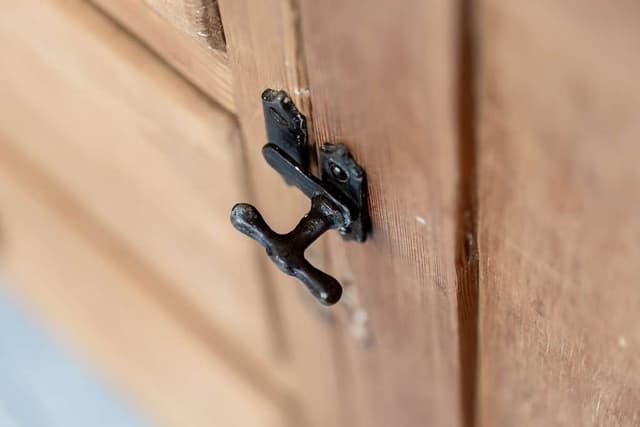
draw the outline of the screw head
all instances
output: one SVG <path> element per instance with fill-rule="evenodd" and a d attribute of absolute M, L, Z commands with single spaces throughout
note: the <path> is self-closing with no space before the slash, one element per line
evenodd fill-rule
<path fill-rule="evenodd" d="M 330 163 L 330 169 L 332 174 L 335 179 L 341 182 L 345 182 L 348 180 L 349 176 L 347 172 L 342 168 L 338 165 L 334 163 Z"/>

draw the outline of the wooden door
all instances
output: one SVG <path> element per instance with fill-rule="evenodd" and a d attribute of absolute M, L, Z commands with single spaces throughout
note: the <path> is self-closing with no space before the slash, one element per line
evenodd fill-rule
<path fill-rule="evenodd" d="M 358 1 L 315 2 L 274 0 L 262 2 L 220 0 L 220 11 L 225 28 L 230 65 L 235 74 L 236 106 L 243 133 L 254 202 L 271 225 L 281 232 L 290 230 L 309 206 L 309 202 L 283 183 L 280 177 L 265 163 L 259 151 L 264 143 L 264 126 L 257 94 L 268 86 L 286 90 L 311 121 L 311 138 L 316 146 L 324 142 L 345 142 L 368 171 L 373 233 L 366 245 L 347 244 L 333 235 L 310 248 L 310 258 L 347 285 L 344 305 L 328 309 L 320 307 L 295 280 L 284 277 L 271 263 L 265 263 L 282 323 L 282 357 L 294 372 L 299 389 L 304 391 L 302 409 L 305 425 L 387 425 L 410 426 L 422 421 L 436 425 L 462 425 L 468 416 L 462 409 L 463 384 L 462 353 L 474 351 L 458 334 L 473 318 L 473 302 L 464 297 L 476 286 L 474 274 L 468 274 L 462 248 L 469 199 L 459 169 L 462 135 L 457 126 L 458 106 L 457 5 L 442 1 L 429 6 L 414 0 L 390 9 L 385 2 L 372 2 L 364 9 Z M 402 32 L 396 23 L 404 22 Z"/>
<path fill-rule="evenodd" d="M 466 319 L 467 301 L 460 299 L 474 283 L 458 270 L 467 202 L 460 166 L 463 135 L 458 126 L 458 59 L 456 51 L 458 10 L 455 2 L 398 1 L 392 7 L 385 1 L 362 2 L 349 0 L 316 2 L 300 1 L 302 34 L 312 96 L 313 129 L 317 143 L 338 142 L 347 144 L 368 172 L 373 233 L 365 245 L 347 245 L 334 235 L 328 240 L 330 269 L 347 282 L 369 320 L 371 342 L 364 346 L 349 334 L 350 313 L 341 316 L 335 329 L 335 351 L 340 359 L 338 368 L 344 425 L 411 426 L 419 421 L 431 425 L 462 425 L 465 416 L 461 404 L 463 386 L 462 352 L 471 350 L 459 338 Z"/>
<path fill-rule="evenodd" d="M 564 2 L 542 1 L 526 3 L 489 0 L 480 2 L 478 17 L 478 160 L 480 287 L 479 426 L 524 425 L 540 426 L 581 425 L 631 426 L 640 424 L 640 361 L 637 350 L 640 340 L 640 251 L 640 174 L 637 166 L 640 100 L 637 71 L 640 64 L 639 7 L 637 2 L 575 1 Z"/>
<path fill-rule="evenodd" d="M 83 1 L 5 2 L 0 19 L 0 37 L 4 46 L 0 69 L 0 205 L 2 229 L 1 269 L 12 294 L 75 350 L 84 355 L 107 382 L 119 388 L 156 425 L 285 425 L 292 417 L 291 390 L 273 355 L 276 340 L 272 311 L 264 295 L 260 269 L 253 244 L 238 238 L 228 222 L 228 208 L 247 193 L 242 171 L 241 134 L 235 119 L 102 13 Z"/>

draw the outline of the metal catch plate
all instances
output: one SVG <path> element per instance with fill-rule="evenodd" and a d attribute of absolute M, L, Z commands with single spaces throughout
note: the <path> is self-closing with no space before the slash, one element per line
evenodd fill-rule
<path fill-rule="evenodd" d="M 283 91 L 278 91 L 271 89 L 266 89 L 262 94 L 263 111 L 268 142 L 277 146 L 300 165 L 302 170 L 308 171 L 309 165 L 309 150 L 305 115 L 301 114 L 287 93 Z"/>
<path fill-rule="evenodd" d="M 365 171 L 355 162 L 346 146 L 339 144 L 322 144 L 319 157 L 320 178 L 324 186 L 331 192 L 340 192 L 350 200 L 356 208 L 357 213 L 350 225 L 339 229 L 344 239 L 365 242 L 370 225 L 368 213 L 367 180 Z"/>
<path fill-rule="evenodd" d="M 309 169 L 310 157 L 310 150 L 307 133 L 306 118 L 297 108 L 287 93 L 281 90 L 266 89 L 262 94 L 262 101 L 268 144 L 263 147 L 263 154 L 267 162 L 276 169 L 288 184 L 298 187 L 310 198 L 317 194 L 323 194 L 333 201 L 343 214 L 344 222 L 338 229 L 344 239 L 362 242 L 366 240 L 370 225 L 368 210 L 366 173 L 354 160 L 345 145 L 324 143 L 321 147 L 318 159 L 320 171 L 319 179 L 312 175 Z"/>

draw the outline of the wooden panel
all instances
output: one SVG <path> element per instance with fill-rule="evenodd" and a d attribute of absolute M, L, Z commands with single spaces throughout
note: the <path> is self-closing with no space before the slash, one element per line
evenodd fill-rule
<path fill-rule="evenodd" d="M 132 263 L 117 266 L 109 256 L 113 250 L 94 238 L 90 240 L 77 233 L 79 218 L 58 191 L 51 188 L 44 177 L 29 173 L 22 164 L 5 156 L 0 156 L 0 207 L 2 214 L 2 245 L 0 255 L 2 270 L 12 288 L 48 327 L 59 333 L 94 364 L 109 383 L 119 388 L 148 414 L 156 426 L 285 426 L 284 408 L 280 406 L 282 396 L 264 394 L 254 381 L 231 369 L 227 361 L 211 350 L 210 345 L 197 338 L 179 324 L 145 289 L 155 286 L 154 280 Z"/>
<path fill-rule="evenodd" d="M 8 6 L 0 19 L 0 39 L 4 47 L 1 63 L 3 72 L 0 87 L 0 130 L 6 150 L 15 151 L 49 174 L 54 181 L 65 187 L 104 228 L 106 233 L 113 233 L 123 249 L 159 276 L 154 291 L 182 316 L 188 318 L 206 334 L 221 331 L 237 344 L 269 360 L 272 352 L 272 325 L 264 301 L 261 273 L 251 254 L 255 248 L 250 242 L 239 238 L 229 223 L 228 209 L 236 201 L 245 198 L 237 131 L 234 120 L 218 109 L 92 8 L 78 1 L 49 1 L 39 5 L 28 2 Z"/>
<path fill-rule="evenodd" d="M 138 37 L 148 46 L 208 95 L 229 111 L 235 111 L 235 104 L 232 93 L 232 76 L 227 63 L 227 54 L 222 50 L 214 49 L 211 44 L 212 37 L 193 37 L 192 32 L 205 31 L 197 28 L 199 24 L 193 24 L 198 4 L 208 4 L 202 16 L 214 16 L 213 10 L 218 10 L 213 5 L 216 1 L 206 0 L 174 0 L 168 1 L 148 0 L 163 11 L 163 16 L 174 17 L 170 20 L 164 19 L 141 0 L 91 0 L 102 10 L 107 13 Z M 176 27 L 175 21 L 179 21 L 184 28 Z M 178 7 L 185 1 L 184 11 Z"/>
<path fill-rule="evenodd" d="M 254 189 L 248 201 L 254 203 L 263 214 L 267 222 L 277 231 L 290 231 L 310 206 L 310 201 L 294 188 L 286 186 L 281 177 L 262 159 L 261 148 L 266 142 L 260 95 L 265 88 L 286 89 L 300 109 L 310 118 L 311 114 L 304 64 L 300 55 L 300 43 L 295 2 L 288 0 L 219 0 L 220 10 L 226 36 L 230 67 L 234 75 L 234 91 L 237 115 L 241 127 L 250 179 L 249 183 Z M 277 310 L 282 327 L 279 354 L 282 362 L 292 367 L 297 379 L 296 386 L 302 402 L 299 425 L 310 426 L 339 425 L 338 406 L 343 397 L 337 387 L 335 365 L 337 361 L 332 343 L 331 329 L 336 325 L 325 321 L 329 311 L 319 307 L 301 284 L 280 272 L 267 258 L 262 249 L 260 257 L 271 284 L 271 305 Z M 317 242 L 306 253 L 315 265 L 323 266 L 323 245 Z M 235 239 L 247 239 L 238 234 Z"/>
<path fill-rule="evenodd" d="M 480 425 L 564 426 L 568 425 L 635 426 L 640 424 L 640 287 L 640 174 L 638 166 L 640 129 L 640 89 L 637 72 L 640 67 L 640 4 L 634 0 L 611 2 L 600 0 L 555 2 L 551 0 L 524 3 L 495 0 L 483 0 L 480 10 L 479 223 L 480 258 Z"/>
<path fill-rule="evenodd" d="M 339 387 L 344 425 L 373 426 L 456 426 L 462 423 L 458 337 L 458 318 L 456 264 L 459 222 L 458 205 L 463 203 L 457 191 L 462 179 L 458 172 L 458 131 L 456 127 L 456 49 L 456 3 L 446 1 L 424 2 L 416 0 L 396 3 L 391 8 L 386 0 L 367 2 L 366 8 L 357 0 L 316 1 L 301 0 L 302 29 L 313 105 L 316 142 L 341 142 L 347 144 L 368 173 L 373 234 L 365 245 L 346 244 L 334 235 L 330 252 L 334 270 L 340 279 L 349 279 L 369 317 L 373 338 L 371 346 L 363 346 L 346 333 L 337 335 L 340 363 Z M 347 331 L 349 316 L 343 316 L 341 331 Z"/>

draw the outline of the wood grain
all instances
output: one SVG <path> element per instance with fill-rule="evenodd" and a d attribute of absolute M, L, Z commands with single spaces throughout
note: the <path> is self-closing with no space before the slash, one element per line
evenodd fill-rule
<path fill-rule="evenodd" d="M 225 50 L 224 34 L 217 3 L 217 0 L 142 0 L 153 10 L 186 34 L 198 42 L 203 43 L 215 49 Z"/>
<path fill-rule="evenodd" d="M 636 426 L 640 424 L 640 287 L 640 173 L 638 168 L 640 91 L 638 80 L 640 41 L 640 4 L 633 1 L 608 2 L 601 0 L 555 2 L 547 0 L 523 4 L 497 0 L 485 0 L 480 3 L 479 28 L 480 87 L 479 94 L 479 147 L 480 343 L 479 426 L 517 425 L 540 426 Z"/>
<path fill-rule="evenodd" d="M 161 16 L 141 0 L 91 0 L 103 11 L 112 17 L 131 32 L 205 93 L 210 96 L 223 107 L 232 112 L 236 111 L 232 90 L 232 75 L 227 63 L 227 56 L 224 51 L 211 46 L 209 37 L 193 37 L 190 33 L 204 30 L 190 27 L 199 25 L 191 24 L 195 18 L 190 18 L 195 12 L 199 3 L 211 4 L 205 7 L 205 16 L 215 16 L 213 10 L 218 11 L 211 0 L 191 0 L 151 1 L 159 9 L 164 12 Z M 183 22 L 184 29 L 176 26 L 175 21 Z M 183 1 L 189 5 L 182 5 Z"/>
<path fill-rule="evenodd" d="M 248 201 L 254 203 L 264 216 L 267 223 L 277 231 L 283 232 L 291 230 L 309 208 L 311 202 L 296 189 L 285 185 L 283 180 L 263 159 L 261 149 L 266 141 L 260 94 L 267 88 L 284 89 L 290 94 L 299 108 L 311 119 L 308 89 L 298 30 L 298 17 L 294 2 L 287 0 L 220 0 L 219 5 L 225 31 L 230 68 L 234 75 L 234 90 L 236 109 L 244 143 L 246 163 L 252 194 Z M 339 425 L 339 414 L 336 409 L 342 399 L 336 383 L 336 362 L 330 331 L 334 325 L 326 321 L 328 310 L 320 308 L 300 283 L 279 271 L 261 250 L 259 256 L 271 285 L 271 304 L 281 323 L 280 356 L 283 364 L 291 368 L 296 380 L 297 391 L 303 411 L 301 425 L 310 426 Z M 317 242 L 305 253 L 316 266 L 323 267 L 323 245 Z"/>
<path fill-rule="evenodd" d="M 345 426 L 454 426 L 462 424 L 456 266 L 460 175 L 458 171 L 457 86 L 457 3 L 444 1 L 427 2 L 411 1 L 396 3 L 391 8 L 386 1 L 369 1 L 366 6 L 355 0 L 326 1 L 300 0 L 304 44 L 311 88 L 316 142 L 341 142 L 347 145 L 368 174 L 373 233 L 365 245 L 354 245 L 333 239 L 330 253 L 335 271 L 356 289 L 363 309 L 368 313 L 373 335 L 371 346 L 362 346 L 347 333 L 351 317 L 343 316 L 336 331 L 336 357 L 340 359 L 339 391 L 343 399 L 341 410 Z"/>
<path fill-rule="evenodd" d="M 76 214 L 42 176 L 35 175 L 2 152 L 0 156 L 0 203 L 2 227 L 2 241 L 0 259 L 4 280 L 46 326 L 89 360 L 106 382 L 117 388 L 147 415 L 158 426 L 282 426 L 286 424 L 286 411 L 280 396 L 263 394 L 250 378 L 241 375 L 207 345 L 177 322 L 174 317 L 143 289 L 155 286 L 154 279 L 129 266 L 115 264 L 109 256 L 109 248 L 79 233 Z"/>
<path fill-rule="evenodd" d="M 239 239 L 228 220 L 228 209 L 236 201 L 244 198 L 243 178 L 238 168 L 242 161 L 235 122 L 92 8 L 77 1 L 49 1 L 39 6 L 27 2 L 7 8 L 0 19 L 0 38 L 4 46 L 1 64 L 3 71 L 0 83 L 0 133 L 7 150 L 16 151 L 71 194 L 128 255 L 157 274 L 158 282 L 151 290 L 181 317 L 205 336 L 222 333 L 233 343 L 268 363 L 273 354 L 273 338 L 269 312 L 263 297 L 262 273 L 250 254 L 254 247 L 249 241 Z"/>

